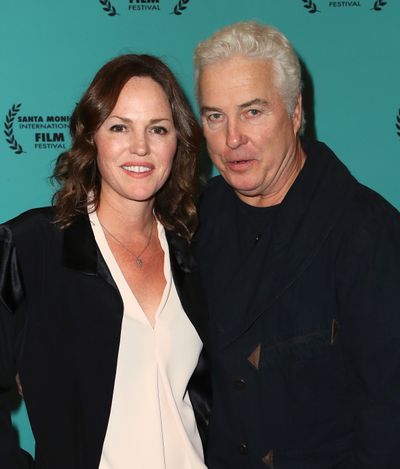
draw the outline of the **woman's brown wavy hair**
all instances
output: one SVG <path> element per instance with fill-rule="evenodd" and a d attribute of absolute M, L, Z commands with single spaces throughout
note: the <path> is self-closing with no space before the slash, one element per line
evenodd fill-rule
<path fill-rule="evenodd" d="M 105 64 L 99 71 L 77 105 L 71 117 L 70 126 L 72 147 L 58 157 L 52 178 L 60 185 L 53 197 L 57 222 L 64 228 L 70 225 L 78 214 L 87 214 L 88 196 L 94 208 L 98 207 L 100 196 L 101 178 L 97 166 L 97 149 L 93 138 L 95 133 L 112 111 L 123 87 L 131 77 L 149 77 L 159 84 L 165 92 L 171 106 L 178 142 L 170 176 L 165 184 L 156 194 L 154 208 L 157 217 L 165 228 L 190 241 L 197 226 L 197 215 L 195 204 L 198 187 L 198 166 L 201 136 L 200 129 L 181 88 L 169 68 L 158 58 L 147 55 L 126 54 L 118 57 Z"/>

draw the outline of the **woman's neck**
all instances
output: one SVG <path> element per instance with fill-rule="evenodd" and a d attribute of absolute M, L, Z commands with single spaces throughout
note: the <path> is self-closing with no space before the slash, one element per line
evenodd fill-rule
<path fill-rule="evenodd" d="M 140 235 L 144 233 L 148 233 L 150 227 L 154 220 L 153 211 L 154 201 L 145 201 L 141 202 L 133 201 L 127 201 L 127 203 L 118 203 L 100 198 L 100 202 L 96 211 L 100 222 L 103 225 L 110 231 L 115 234 L 132 236 L 136 234 Z"/>

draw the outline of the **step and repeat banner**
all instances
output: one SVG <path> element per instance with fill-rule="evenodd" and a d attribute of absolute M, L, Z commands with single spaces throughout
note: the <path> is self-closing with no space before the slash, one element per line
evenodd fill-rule
<path fill-rule="evenodd" d="M 274 25 L 288 36 L 302 59 L 304 70 L 307 134 L 327 143 L 347 165 L 358 179 L 379 192 L 395 206 L 400 207 L 400 0 L 330 1 L 324 0 L 37 0 L 20 0 L 13 2 L 2 2 L 0 19 L 0 124 L 2 128 L 0 139 L 0 223 L 29 208 L 49 204 L 53 190 L 49 180 L 56 157 L 69 146 L 69 118 L 74 106 L 98 69 L 108 60 L 118 55 L 131 52 L 154 54 L 165 60 L 176 74 L 195 109 L 192 76 L 192 53 L 197 43 L 221 27 L 236 21 L 255 20 Z M 22 447 L 34 453 L 34 443 L 23 403 L 15 402 L 14 421 Z M 58 409 L 54 409 L 55 426 Z"/>

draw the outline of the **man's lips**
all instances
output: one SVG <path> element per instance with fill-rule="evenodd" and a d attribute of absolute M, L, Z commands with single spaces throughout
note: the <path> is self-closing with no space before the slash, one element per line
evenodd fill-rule
<path fill-rule="evenodd" d="M 247 169 L 253 165 L 253 164 L 256 160 L 252 158 L 248 158 L 250 159 L 244 159 L 232 160 L 226 161 L 226 165 L 231 169 L 236 170 L 243 170 Z"/>

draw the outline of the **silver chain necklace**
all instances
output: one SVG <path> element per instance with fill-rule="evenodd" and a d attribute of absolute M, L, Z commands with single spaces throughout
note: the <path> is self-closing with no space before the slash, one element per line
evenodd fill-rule
<path fill-rule="evenodd" d="M 141 257 L 147 249 L 149 246 L 152 239 L 153 231 L 153 226 L 154 224 L 152 220 L 149 238 L 146 244 L 140 253 L 136 255 L 135 253 L 134 253 L 128 248 L 115 236 L 101 223 L 100 224 L 106 233 L 113 239 L 122 247 L 129 253 L 134 257 L 137 267 L 142 268 L 143 264 L 143 261 Z"/>

